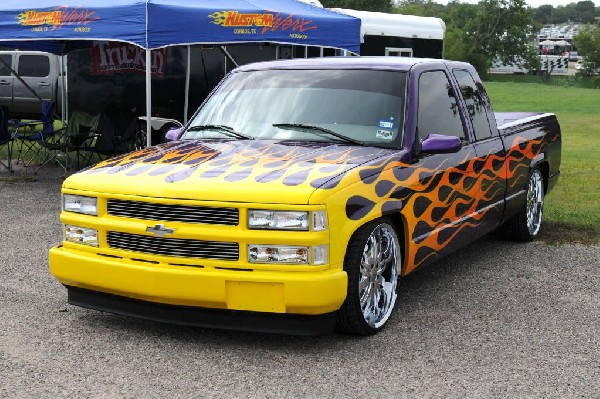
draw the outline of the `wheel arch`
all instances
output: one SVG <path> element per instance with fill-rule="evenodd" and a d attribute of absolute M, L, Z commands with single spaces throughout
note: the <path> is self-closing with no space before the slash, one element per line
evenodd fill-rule
<path fill-rule="evenodd" d="M 548 189 L 549 179 L 549 166 L 548 161 L 544 154 L 541 154 L 533 160 L 530 166 L 530 174 L 536 167 L 540 169 L 542 175 L 544 186 L 544 193 L 545 195 Z"/>
<path fill-rule="evenodd" d="M 408 231 L 407 222 L 401 212 L 388 212 L 382 214 L 379 216 L 365 220 L 362 224 L 358 225 L 351 235 L 347 243 L 344 259 L 345 260 L 348 253 L 347 247 L 361 229 L 367 224 L 379 219 L 388 219 L 392 224 L 397 234 L 400 246 L 401 258 L 401 266 L 400 275 L 404 277 L 407 266 L 407 258 L 408 245 L 407 238 L 411 236 Z"/>

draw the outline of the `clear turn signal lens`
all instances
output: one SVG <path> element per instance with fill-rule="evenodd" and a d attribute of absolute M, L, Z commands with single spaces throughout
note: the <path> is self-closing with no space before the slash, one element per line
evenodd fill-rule
<path fill-rule="evenodd" d="M 327 229 L 327 214 L 325 210 L 321 210 L 323 211 L 315 211 L 312 213 L 313 225 L 313 230 L 316 231 L 323 231 Z"/>
<path fill-rule="evenodd" d="M 322 265 L 328 263 L 328 245 L 322 245 L 320 246 L 316 246 L 311 249 L 313 249 L 313 253 L 312 264 L 317 265 Z"/>

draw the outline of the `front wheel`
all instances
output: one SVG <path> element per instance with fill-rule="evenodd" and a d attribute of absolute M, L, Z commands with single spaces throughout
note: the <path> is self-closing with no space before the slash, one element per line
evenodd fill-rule
<path fill-rule="evenodd" d="M 542 223 L 544 196 L 544 189 L 543 176 L 541 170 L 536 167 L 531 172 L 528 184 L 525 204 L 519 213 L 512 219 L 505 223 L 502 228 L 504 236 L 509 239 L 526 242 L 531 241 L 539 234 Z"/>
<path fill-rule="evenodd" d="M 399 273 L 401 265 L 401 249 L 397 233 L 391 222 L 386 219 L 378 219 L 363 226 L 355 233 L 349 244 L 344 263 L 344 268 L 348 276 L 348 286 L 346 300 L 338 312 L 336 323 L 337 328 L 342 332 L 360 335 L 371 335 L 382 329 L 388 320 L 394 309 L 397 296 L 397 288 Z"/>

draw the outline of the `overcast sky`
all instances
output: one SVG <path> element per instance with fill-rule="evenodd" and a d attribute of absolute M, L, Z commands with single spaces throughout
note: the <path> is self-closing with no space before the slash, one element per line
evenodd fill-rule
<path fill-rule="evenodd" d="M 536 8 L 542 5 L 550 4 L 554 6 L 565 5 L 572 3 L 576 3 L 579 1 L 577 0 L 526 0 L 526 3 L 530 6 Z M 459 0 L 462 2 L 471 3 L 475 4 L 479 2 L 479 0 Z M 441 4 L 447 4 L 449 0 L 432 0 Z M 600 6 L 600 0 L 592 0 L 597 7 Z"/>

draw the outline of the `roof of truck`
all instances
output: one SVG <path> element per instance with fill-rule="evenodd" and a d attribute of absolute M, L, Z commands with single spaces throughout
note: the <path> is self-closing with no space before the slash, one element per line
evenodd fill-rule
<path fill-rule="evenodd" d="M 419 58 L 409 57 L 390 57 L 378 56 L 376 57 L 334 57 L 312 58 L 299 58 L 295 59 L 271 61 L 247 64 L 239 67 L 235 71 L 249 71 L 260 70 L 283 69 L 366 69 L 407 71 L 416 64 L 422 64 L 433 63 L 437 65 L 445 63 L 459 64 L 457 62 L 438 59 Z"/>

